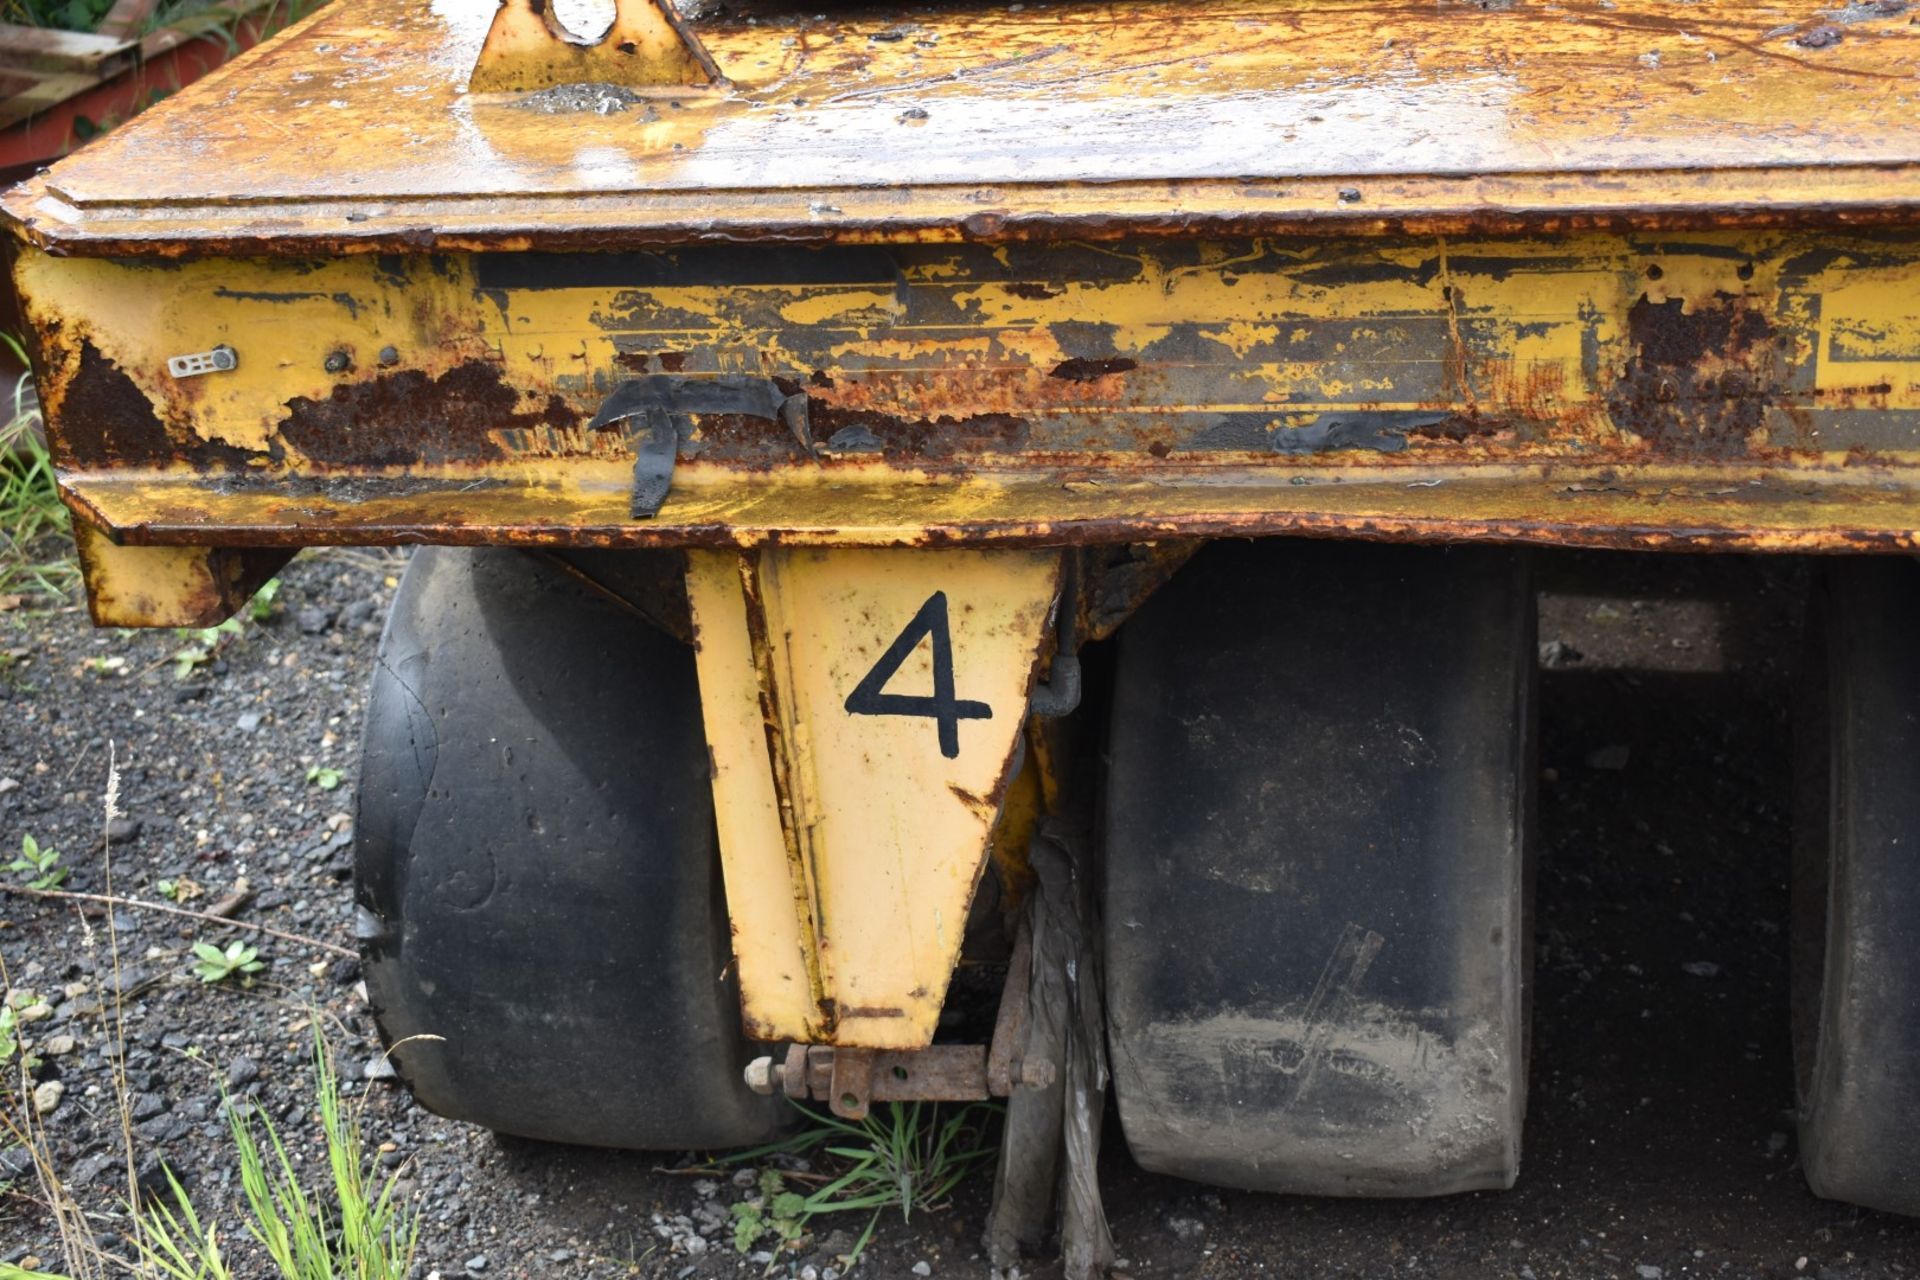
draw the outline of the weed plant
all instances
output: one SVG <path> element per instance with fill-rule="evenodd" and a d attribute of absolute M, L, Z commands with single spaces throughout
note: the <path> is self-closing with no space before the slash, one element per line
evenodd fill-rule
<path fill-rule="evenodd" d="M 396 1198 L 394 1175 L 375 1178 L 361 1135 L 359 1111 L 345 1106 L 318 1010 L 311 1013 L 315 1107 L 325 1151 L 325 1179 L 318 1187 L 307 1181 L 273 1120 L 246 1099 L 227 1096 L 224 1107 L 244 1201 L 238 1208 L 243 1229 L 272 1263 L 277 1280 L 405 1280 L 414 1262 L 420 1222 L 412 1206 Z M 126 1167 L 125 1234 L 133 1256 L 107 1253 L 99 1246 L 97 1228 L 60 1177 L 35 1096 L 33 1057 L 24 1029 L 10 1021 L 0 1028 L 0 1142 L 26 1149 L 59 1243 L 64 1275 L 0 1262 L 0 1280 L 106 1280 L 108 1276 L 131 1275 L 146 1280 L 252 1280 L 258 1272 L 236 1273 L 217 1217 L 204 1202 L 197 1206 L 170 1169 L 165 1170 L 167 1189 L 158 1197 L 144 1196 L 138 1180 L 120 1004 L 114 999 L 108 1052 L 115 1065 L 114 1090 Z M 202 979 L 217 956 L 223 977 L 261 968 L 253 948 L 237 942 L 224 950 L 195 947 Z M 110 750 L 104 813 L 107 825 L 119 815 L 119 773 Z M 109 912 L 107 934 L 113 968 L 111 991 L 122 990 L 119 937 Z M 15 990 L 0 962 L 0 1008 L 11 1010 Z M 108 897 L 112 894 L 111 838 L 104 841 Z"/>
<path fill-rule="evenodd" d="M 768 1237 L 780 1248 L 802 1239 L 817 1216 L 871 1210 L 866 1225 L 846 1258 L 846 1266 L 856 1263 L 871 1240 L 882 1214 L 897 1207 L 906 1222 L 915 1213 L 941 1208 L 955 1188 L 976 1168 L 992 1161 L 998 1149 L 993 1137 L 1001 1106 L 977 1102 L 956 1107 L 933 1103 L 891 1103 L 872 1109 L 862 1121 L 848 1121 L 794 1104 L 810 1123 L 786 1140 L 733 1156 L 723 1163 L 748 1163 L 776 1156 L 798 1156 L 818 1150 L 841 1161 L 841 1170 L 808 1194 L 789 1189 L 791 1176 L 771 1167 L 761 1172 L 757 1196 L 733 1206 L 735 1247 L 743 1254 Z"/>
<path fill-rule="evenodd" d="M 0 596 L 39 596 L 51 601 L 65 601 L 79 582 L 67 511 L 58 496 L 53 467 L 43 437 L 41 413 L 29 380 L 23 376 L 14 385 L 5 422 L 0 425 Z"/>

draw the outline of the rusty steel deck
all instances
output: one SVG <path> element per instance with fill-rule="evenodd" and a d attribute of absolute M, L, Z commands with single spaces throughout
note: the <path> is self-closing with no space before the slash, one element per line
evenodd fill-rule
<path fill-rule="evenodd" d="M 467 91 L 490 5 L 342 1 L 6 197 L 56 456 L 70 504 L 114 546 L 196 548 L 399 542 L 641 546 L 1061 544 L 1268 533 L 1829 551 L 1911 549 L 1920 535 L 1920 11 L 1895 0 L 1854 5 L 1707 3 L 1346 6 L 1249 0 L 1159 4 L 740 15 L 696 28 L 726 80 L 710 89 Z M 224 600 L 239 583 L 178 555 L 165 564 Z M 182 377 L 168 361 L 219 350 L 229 367 Z"/>
<path fill-rule="evenodd" d="M 468 94 L 466 87 L 493 10 L 476 0 L 337 0 L 293 36 L 188 90 L 10 197 L 5 208 L 33 241 L 69 252 L 144 253 L 598 247 L 707 239 L 1108 238 L 1144 232 L 1239 234 L 1297 227 L 1461 233 L 1552 227 L 1908 220 L 1920 206 L 1920 30 L 1904 0 L 1848 4 L 1598 0 L 1344 4 L 1310 0 L 1172 0 L 1166 3 L 812 10 L 700 22 L 697 31 L 730 84 L 660 96 Z"/>

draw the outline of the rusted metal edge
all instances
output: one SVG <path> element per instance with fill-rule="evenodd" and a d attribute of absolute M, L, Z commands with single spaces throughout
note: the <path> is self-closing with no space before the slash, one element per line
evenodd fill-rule
<path fill-rule="evenodd" d="M 791 673 L 781 669 L 769 613 L 769 586 L 777 594 L 778 583 L 767 583 L 764 567 L 753 557 L 742 557 L 738 566 L 746 626 L 756 676 L 767 758 L 787 860 L 794 909 L 801 922 L 809 994 L 818 1018 L 817 1029 L 820 1039 L 830 1039 L 838 1028 L 839 1010 L 828 992 L 828 974 L 824 971 L 825 929 L 813 854 L 809 839 L 811 815 L 800 811 L 806 795 L 793 778 L 797 760 L 788 733 L 800 716 L 791 702 Z"/>
<path fill-rule="evenodd" d="M 824 1101 L 840 1118 L 857 1121 L 865 1117 L 873 1101 L 980 1101 L 989 1098 L 985 1045 L 938 1045 L 916 1050 L 876 1050 L 848 1047 L 793 1045 L 779 1066 L 766 1059 L 757 1060 L 746 1069 L 746 1083 L 756 1092 L 769 1095 L 777 1088 L 796 1101 Z"/>
<path fill-rule="evenodd" d="M 101 531 L 81 520 L 72 527 L 86 580 L 89 610 L 96 627 L 202 627 L 215 625 L 239 610 L 264 582 L 281 569 L 294 552 L 285 548 L 213 547 L 125 547 L 113 545 Z"/>
<path fill-rule="evenodd" d="M 565 498 L 559 492 L 507 493 L 508 486 L 428 491 L 415 478 L 392 500 L 371 496 L 369 480 L 356 480 L 354 500 L 335 505 L 309 494 L 266 495 L 280 507 L 249 509 L 242 519 L 222 510 L 227 495 L 186 482 L 169 485 L 152 475 L 103 481 L 68 477 L 63 484 L 70 507 L 123 546 L 507 545 L 532 547 L 749 548 L 766 546 L 1053 547 L 1194 538 L 1300 535 L 1419 542 L 1474 541 L 1607 548 L 1823 553 L 1912 551 L 1920 547 L 1920 490 L 1883 469 L 1855 481 L 1818 480 L 1803 475 L 1711 473 L 1689 480 L 1616 468 L 1592 474 L 1561 467 L 1490 478 L 1424 478 L 1405 472 L 1394 479 L 1290 484 L 1284 474 L 1263 485 L 1123 484 L 1091 494 L 1070 492 L 1060 478 L 993 484 L 993 494 L 954 484 L 846 485 L 823 500 L 818 487 L 733 484 L 725 497 L 670 503 L 652 522 L 626 519 L 624 493 Z M 533 520 L 519 514 L 535 504 L 554 513 Z"/>
<path fill-rule="evenodd" d="M 63 197 L 46 174 L 26 181 L 0 198 L 0 222 L 16 237 L 49 253 L 80 256 L 186 257 L 449 251 L 610 250 L 645 246 L 742 243 L 949 243 L 1176 236 L 1244 236 L 1280 233 L 1397 236 L 1811 228 L 1857 229 L 1920 225 L 1920 165 L 1837 166 L 1812 168 L 1569 174 L 1517 174 L 1384 180 L 1341 178 L 906 188 L 653 191 L 515 198 L 482 196 L 376 201 L 279 201 L 80 206 Z"/>
<path fill-rule="evenodd" d="M 726 83 L 717 64 L 669 0 L 616 0 L 612 25 L 597 39 L 588 39 L 566 28 L 548 0 L 505 0 L 499 5 L 468 82 L 475 92 L 519 92 L 580 83 L 613 83 L 635 87 L 669 87 L 680 89 Z"/>

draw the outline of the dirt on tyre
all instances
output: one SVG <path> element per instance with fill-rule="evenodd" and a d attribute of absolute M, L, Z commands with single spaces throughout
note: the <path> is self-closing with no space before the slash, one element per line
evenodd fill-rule
<path fill-rule="evenodd" d="M 717 1148 L 758 1143 L 776 1130 L 780 1106 L 745 1089 L 740 1071 L 754 1052 L 740 1031 L 692 651 L 547 555 L 508 549 L 423 549 L 411 559 L 380 646 L 366 724 L 357 819 L 357 920 L 371 1002 L 400 1074 L 422 1104 L 439 1114 L 528 1138 L 639 1149 Z"/>
<path fill-rule="evenodd" d="M 1920 1147 L 1912 1137 L 1913 1116 L 1920 1113 L 1920 647 L 1920 565 L 1905 557 L 1861 557 L 1829 563 L 1815 579 L 1806 637 L 1808 661 L 1798 685 L 1792 939 L 1793 1020 L 1801 1164 L 1815 1194 L 1886 1211 L 1920 1215 Z"/>
<path fill-rule="evenodd" d="M 1119 632 L 1105 816 L 1107 1003 L 1114 1086 L 1129 1148 L 1145 1168 L 1217 1184 L 1278 1192 L 1383 1196 L 1430 1195 L 1510 1185 L 1517 1173 L 1526 1094 L 1535 697 L 1534 607 L 1524 554 L 1493 548 L 1444 549 L 1278 540 L 1211 544 Z"/>

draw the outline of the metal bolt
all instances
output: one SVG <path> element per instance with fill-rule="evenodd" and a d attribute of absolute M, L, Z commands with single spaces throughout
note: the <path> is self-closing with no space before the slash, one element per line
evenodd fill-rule
<path fill-rule="evenodd" d="M 345 350 L 335 350 L 327 355 L 324 362 L 325 371 L 336 374 L 347 371 L 351 366 L 351 358 Z"/>
<path fill-rule="evenodd" d="M 1049 1059 L 1029 1059 L 1022 1062 L 1016 1077 L 1016 1085 L 1031 1088 L 1044 1088 L 1053 1084 L 1057 1074 L 1056 1065 Z"/>
<path fill-rule="evenodd" d="M 782 1086 L 785 1073 L 783 1066 L 776 1065 L 771 1057 L 761 1057 L 753 1060 L 744 1068 L 743 1077 L 748 1088 L 757 1094 L 770 1095 Z"/>
<path fill-rule="evenodd" d="M 378 361 L 380 365 L 390 367 L 398 363 L 400 358 L 397 349 L 393 346 L 389 345 L 382 348 L 378 354 Z"/>

